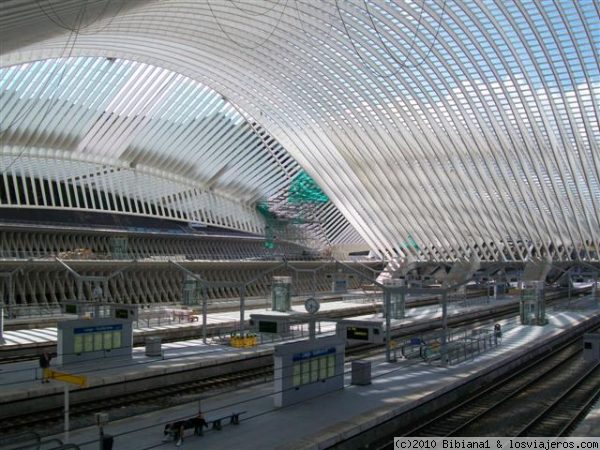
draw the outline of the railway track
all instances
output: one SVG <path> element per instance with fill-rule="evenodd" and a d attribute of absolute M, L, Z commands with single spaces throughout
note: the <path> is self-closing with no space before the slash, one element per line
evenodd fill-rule
<path fill-rule="evenodd" d="M 73 430 L 77 426 L 87 426 L 93 424 L 93 414 L 99 411 L 109 412 L 111 419 L 116 420 L 122 417 L 129 417 L 132 411 L 136 414 L 198 400 L 207 393 L 213 394 L 255 384 L 273 381 L 273 364 L 255 369 L 239 371 L 224 375 L 153 389 L 98 401 L 77 404 L 70 407 L 70 418 Z M 49 410 L 33 414 L 17 416 L 3 420 L 3 429 L 11 429 L 11 434 L 16 434 L 28 431 L 33 431 L 42 436 L 53 434 L 61 431 L 63 424 L 63 411 L 59 407 Z M 381 346 L 366 345 L 347 350 L 347 361 L 364 358 L 381 352 Z"/>
<path fill-rule="evenodd" d="M 94 413 L 101 411 L 108 412 L 113 421 L 124 417 L 160 409 L 191 401 L 198 400 L 208 392 L 214 393 L 226 390 L 231 390 L 256 383 L 260 383 L 272 380 L 273 373 L 272 365 L 256 369 L 244 370 L 220 376 L 210 377 L 195 381 L 166 386 L 156 389 L 152 389 L 105 399 L 71 405 L 70 410 L 71 429 L 92 425 L 94 421 Z M 61 408 L 55 408 L 44 411 L 3 419 L 3 428 L 14 434 L 29 431 L 33 431 L 40 435 L 45 436 L 60 432 L 63 426 L 63 412 Z"/>
<path fill-rule="evenodd" d="M 394 436 L 419 436 L 440 437 L 465 436 L 566 436 L 574 426 L 600 396 L 600 364 L 583 361 L 581 337 L 570 341 L 542 359 L 536 361 L 510 376 L 480 390 L 468 398 L 423 421 L 416 426 L 411 426 L 395 431 Z M 370 448 L 387 449 L 393 447 L 393 437 L 391 436 L 377 443 Z"/>
<path fill-rule="evenodd" d="M 568 436 L 585 414 L 600 397 L 600 363 L 590 366 L 590 368 L 564 392 L 528 423 L 523 426 L 516 435 L 525 437 L 530 436 L 542 436 L 546 437 L 561 436 Z"/>

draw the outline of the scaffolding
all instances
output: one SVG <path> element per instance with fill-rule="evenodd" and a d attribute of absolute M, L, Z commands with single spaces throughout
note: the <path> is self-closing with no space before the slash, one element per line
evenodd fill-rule
<path fill-rule="evenodd" d="M 277 240 L 292 241 L 310 248 L 318 248 L 327 243 L 327 238 L 319 217 L 319 209 L 330 200 L 309 175 L 302 170 L 292 179 L 289 188 L 257 204 L 257 210 L 265 220 L 265 248 L 270 249 L 275 249 Z"/>

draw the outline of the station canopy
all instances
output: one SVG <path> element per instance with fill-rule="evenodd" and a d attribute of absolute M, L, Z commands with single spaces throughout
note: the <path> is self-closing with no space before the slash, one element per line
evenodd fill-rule
<path fill-rule="evenodd" d="M 266 233 L 267 221 L 295 210 L 304 218 L 295 222 L 314 235 L 310 245 L 354 249 L 367 248 L 381 256 L 437 261 L 477 258 L 483 261 L 513 261 L 549 255 L 555 260 L 598 260 L 600 249 L 600 9 L 597 1 L 415 0 L 380 1 L 360 0 L 203 0 L 4 0 L 0 5 L 0 207 L 109 211 L 206 223 L 256 233 Z"/>

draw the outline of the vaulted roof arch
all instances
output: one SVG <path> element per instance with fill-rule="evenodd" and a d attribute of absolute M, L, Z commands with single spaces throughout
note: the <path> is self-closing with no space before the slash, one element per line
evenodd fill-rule
<path fill-rule="evenodd" d="M 595 1 L 548 2 L 428 0 L 399 2 L 349 1 L 288 1 L 251 2 L 227 0 L 201 2 L 92 0 L 8 0 L 2 13 L 2 67 L 48 58 L 105 57 L 159 67 L 209 86 L 236 107 L 269 136 L 273 137 L 319 185 L 369 247 L 380 254 L 438 260 L 476 256 L 484 260 L 513 260 L 549 254 L 556 259 L 598 259 L 600 240 L 600 84 L 599 41 L 594 35 L 600 13 Z M 342 222 L 337 217 L 329 227 L 338 228 Z"/>

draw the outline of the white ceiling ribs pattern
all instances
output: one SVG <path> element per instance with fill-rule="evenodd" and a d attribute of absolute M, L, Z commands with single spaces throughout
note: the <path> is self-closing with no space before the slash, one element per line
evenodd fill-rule
<path fill-rule="evenodd" d="M 12 158 L 7 158 L 2 171 L 24 177 L 33 185 L 41 178 L 114 193 L 121 197 L 128 213 L 161 216 L 208 223 L 259 233 L 265 232 L 262 219 L 254 210 L 254 203 L 288 188 L 292 178 L 300 169 L 291 156 L 258 125 L 251 123 L 220 95 L 188 78 L 158 67 L 118 59 L 90 57 L 44 60 L 2 69 L 0 107 L 5 111 L 2 134 L 3 151 L 7 156 L 9 148 L 13 149 Z M 42 188 L 38 197 L 34 188 L 22 198 L 7 196 L 5 205 L 57 207 L 102 210 L 119 210 L 118 205 L 97 201 L 95 196 L 65 195 L 50 201 L 51 193 Z M 332 204 L 328 203 L 328 224 L 324 238 L 339 242 L 340 231 L 353 229 Z M 354 232 L 350 241 L 360 241 L 360 237 Z M 150 203 L 158 203 L 155 210 L 147 209 Z M 324 245 L 323 239 L 313 244 Z M 56 158 L 49 161 L 41 156 Z"/>
<path fill-rule="evenodd" d="M 72 83 L 86 79 L 99 96 L 93 113 L 83 121 L 74 121 L 74 102 L 50 102 L 44 95 L 5 99 L 12 113 L 46 107 L 63 135 L 43 137 L 55 146 L 37 149 L 42 152 L 63 151 L 164 172 L 165 177 L 197 178 L 222 193 L 251 204 L 267 191 L 274 195 L 301 166 L 318 182 L 339 210 L 374 251 L 385 255 L 444 261 L 477 256 L 483 260 L 520 260 L 549 253 L 556 260 L 597 259 L 600 252 L 600 8 L 595 0 L 525 2 L 500 0 L 313 1 L 291 0 L 265 1 L 208 0 L 203 2 L 95 0 L 7 0 L 2 18 L 4 85 L 19 76 L 9 71 L 18 64 L 48 58 L 82 57 Z M 3 153 L 16 152 L 50 126 L 27 119 L 24 127 L 10 127 L 11 145 L 3 145 Z M 128 78 L 143 80 L 144 86 L 131 91 L 122 77 L 108 83 L 90 74 L 112 64 L 140 75 Z M 324 227 L 341 239 L 357 240 L 332 209 L 322 212 Z M 260 141 L 244 119 L 231 120 L 242 115 L 276 140 L 295 161 L 278 162 L 284 151 Z M 210 103 L 204 96 L 187 94 L 197 81 L 219 93 Z M 234 168 L 227 153 L 218 153 L 216 148 L 239 148 L 239 163 Z M 204 107 L 208 112 L 190 127 L 185 124 Z M 27 41 L 18 35 L 21 28 L 33 31 Z M 71 147 L 81 133 L 84 126 L 86 139 Z M 100 87 L 114 90 L 114 96 L 99 93 Z M 203 164 L 193 163 L 201 155 Z"/>

